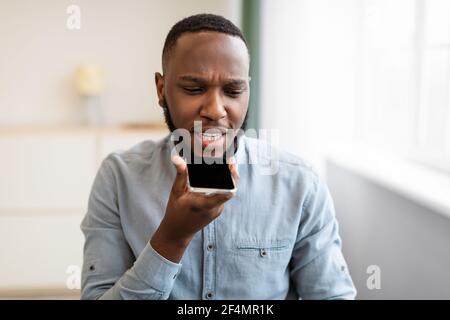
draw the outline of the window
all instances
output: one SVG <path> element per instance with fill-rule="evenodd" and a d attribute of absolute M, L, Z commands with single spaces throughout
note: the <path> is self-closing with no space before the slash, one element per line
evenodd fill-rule
<path fill-rule="evenodd" d="M 382 146 L 434 167 L 450 172 L 450 102 L 449 98 L 450 80 L 450 0 L 365 0 L 360 2 L 359 12 L 360 24 L 358 39 L 359 57 L 358 65 L 356 130 L 358 138 L 365 142 Z"/>

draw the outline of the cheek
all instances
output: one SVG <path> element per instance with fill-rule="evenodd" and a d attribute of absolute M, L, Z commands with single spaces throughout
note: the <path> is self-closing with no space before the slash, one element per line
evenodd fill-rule
<path fill-rule="evenodd" d="M 238 127 L 242 124 L 248 109 L 248 97 L 242 97 L 241 99 L 235 100 L 231 103 L 229 104 L 228 111 L 227 109 L 229 119 Z"/>
<path fill-rule="evenodd" d="M 178 94 L 174 94 L 169 101 L 167 101 L 170 108 L 171 115 L 176 126 L 179 127 L 188 128 L 197 117 L 199 105 L 199 101 L 194 97 L 190 97 L 185 95 Z"/>

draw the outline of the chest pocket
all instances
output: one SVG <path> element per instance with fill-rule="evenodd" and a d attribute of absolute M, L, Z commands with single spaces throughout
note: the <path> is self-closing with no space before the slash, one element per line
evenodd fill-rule
<path fill-rule="evenodd" d="M 248 257 L 260 262 L 269 261 L 277 261 L 283 263 L 290 258 L 292 249 L 289 240 L 283 240 L 239 240 L 235 242 L 234 253 L 239 256 L 243 256 Z"/>
<path fill-rule="evenodd" d="M 231 254 L 226 260 L 232 264 L 232 274 L 228 277 L 237 282 L 232 289 L 237 291 L 233 294 L 237 296 L 247 296 L 256 299 L 271 299 L 284 296 L 289 286 L 289 263 L 292 253 L 292 245 L 290 240 L 268 239 L 261 240 L 253 239 L 235 239 L 232 245 Z"/>
<path fill-rule="evenodd" d="M 245 287 L 256 289 L 262 292 L 267 292 L 267 287 L 269 284 L 274 292 L 282 292 L 288 285 L 289 262 L 292 254 L 292 246 L 289 240 L 270 239 L 266 240 L 246 239 L 236 240 L 233 248 L 234 276 L 238 278 L 243 282 L 249 284 Z"/>
<path fill-rule="evenodd" d="M 290 249 L 289 241 L 285 240 L 278 240 L 274 241 L 236 241 L 236 248 L 237 254 L 241 255 L 252 256 L 258 256 L 262 258 L 271 258 L 269 257 L 282 254 Z"/>

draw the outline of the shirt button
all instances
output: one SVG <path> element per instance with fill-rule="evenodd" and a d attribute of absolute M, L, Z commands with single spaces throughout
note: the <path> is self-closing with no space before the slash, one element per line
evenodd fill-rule
<path fill-rule="evenodd" d="M 214 249 L 214 245 L 212 244 L 208 244 L 207 247 L 208 252 L 209 251 L 213 251 Z"/>
<path fill-rule="evenodd" d="M 261 249 L 260 252 L 260 256 L 263 257 L 267 256 L 267 251 L 265 249 Z"/>
<path fill-rule="evenodd" d="M 213 295 L 213 293 L 212 292 L 208 292 L 206 295 L 206 299 L 212 299 Z"/>

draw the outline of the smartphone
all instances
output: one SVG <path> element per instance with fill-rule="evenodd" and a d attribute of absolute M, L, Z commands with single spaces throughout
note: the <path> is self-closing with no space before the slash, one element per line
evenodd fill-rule
<path fill-rule="evenodd" d="M 223 163 L 214 163 L 202 161 L 202 163 L 197 163 L 187 164 L 188 178 L 188 187 L 189 191 L 194 192 L 210 194 L 236 192 L 236 188 L 228 165 L 224 160 Z"/>

